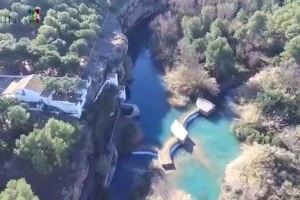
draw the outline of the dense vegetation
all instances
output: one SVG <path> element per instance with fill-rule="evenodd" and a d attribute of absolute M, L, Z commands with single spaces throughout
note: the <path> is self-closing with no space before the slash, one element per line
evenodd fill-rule
<path fill-rule="evenodd" d="M 245 1 L 237 0 L 228 2 L 216 1 L 190 1 L 168 0 L 170 10 L 167 12 L 156 17 L 152 23 L 152 27 L 155 33 L 154 40 L 154 48 L 158 59 L 162 61 L 167 71 L 166 82 L 172 95 L 170 100 L 174 104 L 184 104 L 199 95 L 216 95 L 219 91 L 227 88 L 233 84 L 258 71 L 265 66 L 278 65 L 282 66 L 286 64 L 279 61 L 290 60 L 299 63 L 299 2 L 295 1 L 291 1 L 285 2 L 272 0 L 264 1 Z"/>
<path fill-rule="evenodd" d="M 14 99 L 2 97 L 0 99 L 0 113 L 1 117 L 0 122 L 1 130 L 8 130 L 11 128 L 17 128 L 17 126 L 20 126 L 25 124 L 29 117 L 29 115 L 24 108 L 21 107 L 17 105 L 19 103 L 14 100 Z"/>
<path fill-rule="evenodd" d="M 101 26 L 103 18 L 107 11 L 106 0 L 83 1 L 77 0 L 5 0 L 0 2 L 0 74 L 39 74 L 51 76 L 65 76 L 60 79 L 53 79 L 43 78 L 47 90 L 62 92 L 72 92 L 81 87 L 81 82 L 72 80 L 66 77 L 82 75 L 88 61 L 92 48 L 101 32 Z M 79 173 L 87 162 L 84 158 L 91 152 L 81 152 L 88 147 L 75 144 L 80 142 L 81 137 L 80 133 L 81 129 L 79 123 L 85 123 L 65 116 L 54 116 L 60 120 L 52 118 L 53 114 L 45 113 L 38 113 L 28 109 L 26 104 L 2 97 L 0 101 L 0 152 L 1 174 L 5 174 L 9 170 L 8 175 L 2 177 L 0 182 L 1 188 L 8 177 L 26 177 L 37 191 L 55 191 L 49 198 L 61 199 L 73 191 L 73 184 L 75 184 L 74 190 L 76 190 Z M 39 198 L 30 195 L 29 190 L 22 179 L 17 182 L 11 181 L 9 188 L 0 195 L 0 199 L 28 199 L 32 200 Z M 40 8 L 40 23 L 33 23 L 30 11 L 36 8 Z M 10 170 L 6 167 L 7 163 L 13 165 Z M 101 125 L 108 126 L 105 118 Z M 81 153 L 74 158 L 71 153 Z M 67 169 L 66 164 L 73 164 Z M 38 195 L 48 195 L 43 192 Z M 17 194 L 19 188 L 21 192 Z M 53 178 L 54 173 L 57 177 Z M 47 188 L 49 183 L 51 187 Z M 11 193 L 12 189 L 16 191 Z"/>
<path fill-rule="evenodd" d="M 67 73 L 74 74 L 79 74 L 86 63 L 86 59 L 89 54 L 92 45 L 100 31 L 100 27 L 104 4 L 100 2 L 92 3 L 85 3 L 76 0 L 62 1 L 58 0 L 38 1 L 24 1 L 12 0 L 0 5 L 0 17 L 4 18 L 18 19 L 18 23 L 1 23 L 0 30 L 0 56 L 1 58 L 0 65 L 10 72 L 20 71 L 40 72 L 44 71 L 50 75 L 62 75 Z M 33 8 L 38 5 L 41 9 L 41 23 L 37 24 L 27 22 L 30 18 L 28 10 Z"/>
<path fill-rule="evenodd" d="M 0 128 L 1 132 L 0 137 L 0 154 L 1 158 L 5 158 L 9 156 L 12 149 L 14 145 L 14 140 L 20 136 L 22 134 L 26 133 L 31 127 L 30 117 L 30 113 L 26 110 L 26 105 L 23 105 L 11 98 L 1 97 L 0 98 Z"/>
<path fill-rule="evenodd" d="M 299 65 L 292 63 L 286 66 L 278 66 L 270 68 L 267 68 L 259 73 L 253 78 L 248 81 L 247 84 L 238 89 L 237 93 L 241 102 L 240 112 L 241 118 L 235 125 L 235 131 L 241 141 L 245 141 L 251 143 L 255 141 L 259 143 L 267 143 L 282 146 L 282 144 L 278 136 L 286 126 L 296 126 L 300 121 L 300 111 L 299 107 L 300 99 L 299 87 L 300 89 L 299 74 Z"/>
<path fill-rule="evenodd" d="M 52 171 L 54 167 L 63 167 L 68 161 L 68 157 L 73 146 L 79 139 L 79 131 L 74 128 L 71 124 L 50 118 L 43 129 L 35 129 L 28 135 L 21 135 L 20 139 L 16 140 L 16 149 L 14 149 L 15 154 L 23 158 L 30 160 L 34 168 L 39 172 L 44 173 L 48 173 Z"/>
<path fill-rule="evenodd" d="M 299 169 L 300 163 L 298 158 L 293 154 L 280 148 L 271 147 L 264 145 L 254 145 L 246 149 L 238 159 L 229 164 L 226 171 L 226 178 L 225 178 L 221 197 L 220 200 L 227 200 L 238 199 L 242 200 L 253 199 L 287 199 L 294 200 L 299 199 L 300 195 Z"/>
<path fill-rule="evenodd" d="M 168 87 L 171 93 L 170 103 L 177 105 L 185 105 L 192 99 L 201 96 L 217 95 L 219 91 L 227 88 L 251 75 L 256 74 L 256 76 L 248 81 L 246 85 L 238 89 L 237 98 L 242 106 L 240 108 L 241 119 L 235 125 L 235 131 L 241 141 L 264 143 L 283 146 L 279 135 L 287 125 L 299 125 L 300 115 L 300 85 L 299 81 L 300 59 L 300 24 L 299 19 L 300 1 L 250 1 L 233 1 L 229 2 L 213 1 L 185 1 L 171 0 L 168 2 L 170 10 L 158 16 L 152 23 L 152 27 L 155 33 L 154 42 L 157 58 L 163 62 L 167 72 L 165 78 Z"/>
<path fill-rule="evenodd" d="M 23 178 L 16 180 L 12 180 L 7 183 L 5 190 L 0 193 L 0 199 L 3 200 L 37 200 L 39 199 L 33 192 L 30 185 L 28 184 L 24 178 Z"/>
<path fill-rule="evenodd" d="M 170 102 L 175 105 L 185 105 L 198 96 L 205 96 L 218 95 L 218 92 L 230 89 L 237 103 L 239 117 L 235 122 L 233 128 L 240 141 L 253 145 L 248 148 L 227 168 L 224 187 L 220 199 L 299 199 L 299 163 L 300 93 L 300 1 L 256 0 L 252 1 L 244 0 L 225 1 L 217 0 L 206 1 L 196 0 L 168 0 L 169 10 L 155 18 L 151 25 L 154 32 L 153 45 L 157 59 L 161 60 L 166 73 L 165 80 L 171 95 Z M 242 83 L 236 90 L 231 88 Z"/>

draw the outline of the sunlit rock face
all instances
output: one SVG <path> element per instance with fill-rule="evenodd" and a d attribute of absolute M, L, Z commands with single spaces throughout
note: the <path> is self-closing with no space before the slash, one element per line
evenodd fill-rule
<path fill-rule="evenodd" d="M 245 200 L 253 200 L 262 199 L 266 200 L 277 199 L 299 199 L 300 195 L 300 163 L 298 158 L 292 153 L 282 149 L 263 145 L 255 145 L 250 147 L 246 147 L 241 156 L 227 166 L 222 191 L 220 198 L 222 200 L 230 200 L 234 199 Z"/>

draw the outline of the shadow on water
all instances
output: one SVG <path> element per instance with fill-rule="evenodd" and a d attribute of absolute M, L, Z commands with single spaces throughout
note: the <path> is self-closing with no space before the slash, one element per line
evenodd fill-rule
<path fill-rule="evenodd" d="M 148 144 L 161 146 L 161 142 L 159 139 L 160 134 L 162 134 L 162 126 L 163 120 L 167 114 L 170 110 L 170 106 L 167 102 L 167 93 L 161 80 L 159 74 L 160 73 L 153 60 L 150 49 L 149 49 L 151 37 L 152 32 L 148 26 L 148 24 L 143 24 L 138 26 L 134 31 L 128 34 L 129 44 L 129 54 L 133 61 L 134 65 L 134 80 L 130 87 L 131 93 L 129 102 L 134 103 L 138 105 L 141 111 L 140 121 L 139 121 L 145 136 L 145 143 Z"/>
<path fill-rule="evenodd" d="M 129 102 L 132 103 L 137 104 L 141 112 L 139 119 L 139 122 L 144 133 L 144 145 L 151 145 L 160 146 L 162 141 L 161 141 L 160 136 L 166 131 L 163 131 L 163 121 L 170 109 L 170 105 L 166 102 L 167 98 L 167 93 L 159 76 L 159 72 L 152 59 L 151 53 L 149 47 L 150 45 L 151 31 L 146 23 L 135 28 L 132 32 L 128 33 L 129 45 L 129 54 L 132 59 L 134 66 L 133 74 L 134 80 L 129 87 L 130 91 L 130 97 Z M 116 172 L 113 178 L 109 193 L 110 193 L 111 199 L 123 200 L 130 199 L 129 195 L 133 188 L 137 177 L 148 170 L 153 157 L 147 156 L 131 156 L 119 158 L 118 161 Z"/>
<path fill-rule="evenodd" d="M 196 119 L 189 125 L 188 129 L 191 140 L 188 144 L 188 150 L 194 154 L 191 154 L 182 149 L 174 150 L 174 158 L 177 170 L 167 177 L 179 188 L 192 195 L 193 199 L 198 199 L 204 195 L 209 200 L 216 200 L 220 191 L 221 180 L 224 172 L 225 166 L 238 154 L 239 150 L 238 142 L 233 135 L 230 129 L 232 118 L 232 112 L 223 108 L 224 99 L 220 99 L 216 102 L 218 112 L 216 112 L 208 118 L 200 117 Z M 153 60 L 149 48 L 150 44 L 151 32 L 146 24 L 142 24 L 132 32 L 128 34 L 129 42 L 129 52 L 134 64 L 134 80 L 129 87 L 131 91 L 129 102 L 138 105 L 141 111 L 139 122 L 144 133 L 144 144 L 159 146 L 168 138 L 170 131 L 170 126 L 174 119 L 178 118 L 181 112 L 170 107 L 167 101 L 167 93 L 159 76 L 160 72 Z M 129 196 L 133 189 L 136 182 L 143 173 L 147 173 L 152 159 L 150 156 L 131 155 L 132 156 L 122 157 L 118 159 L 117 169 L 110 188 L 111 199 L 123 200 L 132 199 Z"/>

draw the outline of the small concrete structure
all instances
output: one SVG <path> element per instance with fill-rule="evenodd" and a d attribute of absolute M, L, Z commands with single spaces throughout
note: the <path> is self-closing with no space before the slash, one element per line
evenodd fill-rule
<path fill-rule="evenodd" d="M 173 147 L 177 145 L 178 144 L 180 144 L 177 138 L 175 137 L 170 137 L 165 143 L 163 147 L 159 152 L 159 160 L 164 170 L 165 169 L 166 171 L 170 170 L 174 170 L 175 168 L 175 166 L 172 157 L 171 152 L 172 154 Z"/>
<path fill-rule="evenodd" d="M 182 143 L 184 143 L 185 140 L 188 134 L 188 132 L 182 124 L 180 124 L 176 119 L 171 126 L 171 131 L 174 136 Z"/>
<path fill-rule="evenodd" d="M 132 109 L 132 112 L 128 115 L 126 115 L 126 117 L 131 118 L 138 117 L 140 115 L 140 111 L 137 105 L 128 103 L 121 102 L 121 108 L 125 108 L 127 107 Z"/>
<path fill-rule="evenodd" d="M 120 85 L 119 88 L 119 97 L 121 100 L 122 101 L 126 101 L 127 99 L 126 91 L 126 87 L 124 85 Z"/>
<path fill-rule="evenodd" d="M 208 116 L 213 112 L 215 111 L 215 104 L 214 104 L 207 100 L 203 98 L 198 98 L 196 102 L 196 106 L 197 106 L 199 112 L 203 115 L 207 117 Z"/>
<path fill-rule="evenodd" d="M 207 100 L 202 98 L 198 98 L 196 105 L 193 105 L 187 112 L 182 115 L 176 120 L 173 123 L 170 128 L 171 130 L 170 137 L 158 151 L 157 149 L 158 159 L 160 164 L 162 168 L 166 171 L 175 170 L 176 168 L 172 157 L 174 153 L 177 148 L 182 147 L 188 152 L 192 153 L 195 143 L 188 136 L 188 132 L 185 128 L 188 126 L 188 122 L 194 118 L 200 113 L 205 116 L 210 115 L 215 109 L 215 105 Z M 155 155 L 156 153 L 150 150 L 143 150 L 145 151 L 136 152 L 136 154 L 140 154 Z"/>
<path fill-rule="evenodd" d="M 175 166 L 174 162 L 172 158 L 172 151 L 178 147 L 183 146 L 188 152 L 192 152 L 194 150 L 192 149 L 195 144 L 188 136 L 188 132 L 186 129 L 187 123 L 199 113 L 207 117 L 208 116 L 215 110 L 215 105 L 209 101 L 205 99 L 201 98 L 198 98 L 196 103 L 189 111 L 185 113 L 177 120 L 175 120 L 171 126 L 171 132 L 173 136 L 168 139 L 160 150 L 158 151 L 159 155 L 159 160 L 162 166 L 165 171 L 174 170 L 175 170 Z"/>

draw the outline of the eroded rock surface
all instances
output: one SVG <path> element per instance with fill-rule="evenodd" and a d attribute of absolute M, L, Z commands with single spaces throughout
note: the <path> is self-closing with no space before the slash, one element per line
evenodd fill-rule
<path fill-rule="evenodd" d="M 101 85 L 101 83 L 105 77 L 105 71 L 116 71 L 120 73 L 120 80 L 125 73 L 123 62 L 127 54 L 128 48 L 128 41 L 125 35 L 122 31 L 121 25 L 118 19 L 115 14 L 109 12 L 104 21 L 102 28 L 102 32 L 98 39 L 95 42 L 95 46 L 93 52 L 90 57 L 90 59 L 84 74 L 85 78 L 90 77 L 92 78 L 92 86 L 90 90 L 90 94 L 91 98 L 93 98 Z"/>
<path fill-rule="evenodd" d="M 124 3 L 119 12 L 119 17 L 122 25 L 125 31 L 133 27 L 139 22 L 156 13 L 164 9 L 165 5 L 166 7 L 167 0 L 128 0 Z"/>

